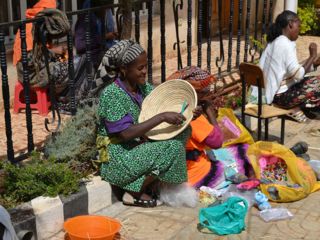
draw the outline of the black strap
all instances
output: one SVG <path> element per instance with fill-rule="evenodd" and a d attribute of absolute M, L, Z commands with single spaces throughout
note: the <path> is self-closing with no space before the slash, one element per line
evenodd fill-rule
<path fill-rule="evenodd" d="M 186 152 L 186 159 L 188 160 L 192 160 L 196 161 L 202 153 L 202 152 L 196 149 L 192 150 L 190 150 Z"/>
<path fill-rule="evenodd" d="M 3 239 L 5 230 L 6 229 L 4 225 L 1 223 L 0 224 L 0 239 Z"/>

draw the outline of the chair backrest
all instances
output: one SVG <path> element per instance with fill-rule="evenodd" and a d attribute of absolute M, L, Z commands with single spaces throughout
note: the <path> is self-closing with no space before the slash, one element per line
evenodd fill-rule
<path fill-rule="evenodd" d="M 262 69 L 257 65 L 250 63 L 242 62 L 239 67 L 240 71 L 240 76 L 242 77 L 245 82 L 247 86 L 251 86 L 251 85 L 259 87 L 264 88 L 264 77 Z"/>

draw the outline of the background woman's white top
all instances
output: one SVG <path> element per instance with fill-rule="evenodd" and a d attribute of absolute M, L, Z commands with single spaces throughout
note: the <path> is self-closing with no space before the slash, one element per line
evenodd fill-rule
<path fill-rule="evenodd" d="M 281 93 L 286 92 L 291 86 L 297 83 L 303 79 L 305 73 L 305 69 L 300 65 L 297 58 L 296 49 L 296 42 L 289 40 L 285 35 L 281 35 L 272 42 L 268 44 L 265 50 L 264 50 L 260 59 L 259 65 L 262 69 L 264 73 L 265 85 L 265 89 L 264 94 L 266 103 L 271 104 L 276 93 Z M 252 94 L 253 99 L 257 99 L 258 93 L 257 87 L 252 87 L 251 96 Z"/>

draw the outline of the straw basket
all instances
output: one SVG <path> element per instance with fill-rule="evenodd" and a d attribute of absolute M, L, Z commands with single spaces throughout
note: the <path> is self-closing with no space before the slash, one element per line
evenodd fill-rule
<path fill-rule="evenodd" d="M 183 80 L 175 79 L 176 80 L 171 80 L 164 83 L 155 88 L 145 99 L 142 104 L 141 112 L 139 118 L 140 123 L 145 121 L 160 113 L 167 112 L 176 112 L 180 113 L 184 102 L 189 105 L 186 109 L 183 114 L 187 120 L 184 123 L 178 126 L 176 125 L 172 125 L 167 123 L 163 123 L 150 130 L 146 135 L 149 139 L 156 140 L 165 140 L 170 139 L 174 137 L 183 131 L 189 124 L 193 117 L 193 111 L 197 105 L 197 95 L 195 89 L 188 82 Z"/>

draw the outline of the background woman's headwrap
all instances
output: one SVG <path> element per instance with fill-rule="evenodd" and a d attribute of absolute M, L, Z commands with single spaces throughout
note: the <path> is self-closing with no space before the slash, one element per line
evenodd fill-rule
<path fill-rule="evenodd" d="M 184 68 L 179 70 L 178 70 L 167 78 L 167 80 L 178 79 L 182 79 L 187 81 L 194 87 L 196 91 L 202 91 L 206 90 L 210 91 L 207 89 L 212 83 L 216 81 L 215 77 L 212 75 L 207 71 L 201 69 L 201 68 L 194 66 L 188 66 Z"/>
<path fill-rule="evenodd" d="M 114 81 L 116 77 L 118 77 L 120 69 L 119 70 L 120 66 L 126 66 L 132 62 L 145 51 L 139 44 L 131 40 L 121 40 L 110 48 L 111 49 L 107 50 L 97 71 L 95 78 L 91 87 L 90 95 L 91 97 L 98 96 L 101 90 L 106 86 Z"/>

